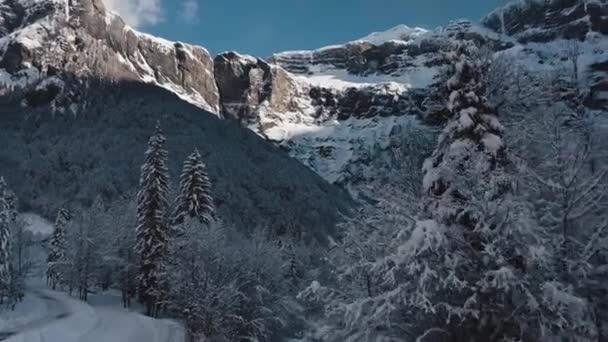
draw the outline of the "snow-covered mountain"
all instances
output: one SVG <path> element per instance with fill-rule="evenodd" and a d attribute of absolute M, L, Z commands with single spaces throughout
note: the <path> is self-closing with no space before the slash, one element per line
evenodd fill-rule
<path fill-rule="evenodd" d="M 138 32 L 124 24 L 121 18 L 105 10 L 101 0 L 83 0 L 77 3 L 67 0 L 4 0 L 0 6 L 0 91 L 23 89 L 27 106 L 50 105 L 61 111 L 85 105 L 78 100 L 86 87 L 73 86 L 72 78 L 79 81 L 90 78 L 129 79 L 152 83 L 178 94 L 181 98 L 221 117 L 237 120 L 261 136 L 278 144 L 329 182 L 344 184 L 374 176 L 363 171 L 370 162 L 370 151 L 385 150 L 399 145 L 398 133 L 407 127 L 433 121 L 428 99 L 435 93 L 437 79 L 447 62 L 443 52 L 454 40 L 473 39 L 495 52 L 512 56 L 515 63 L 532 72 L 542 72 L 566 65 L 564 57 L 564 39 L 577 38 L 580 42 L 580 74 L 593 83 L 593 92 L 587 104 L 602 109 L 608 98 L 604 93 L 608 88 L 608 58 L 605 47 L 608 30 L 608 6 L 605 0 L 515 1 L 491 13 L 478 24 L 462 20 L 431 30 L 413 28 L 403 25 L 349 42 L 309 51 L 280 52 L 266 59 L 227 52 L 212 58 L 204 48 L 157 38 Z"/>
<path fill-rule="evenodd" d="M 446 64 L 444 52 L 456 40 L 474 40 L 495 53 L 507 57 L 513 70 L 521 69 L 523 73 L 544 73 L 571 68 L 568 51 L 573 44 L 570 40 L 576 40 L 579 80 L 590 85 L 590 92 L 585 104 L 594 109 L 606 109 L 607 90 L 608 12 L 608 1 L 583 1 L 579 0 L 547 1 L 522 0 L 513 2 L 488 14 L 479 24 L 464 20 L 454 21 L 443 27 L 431 30 L 400 26 L 350 42 L 309 51 L 294 51 L 275 54 L 267 60 L 288 71 L 292 80 L 292 106 L 286 111 L 263 103 L 249 121 L 250 127 L 287 148 L 291 154 L 305 163 L 331 182 L 346 183 L 367 178 L 364 171 L 369 163 L 370 150 L 387 149 L 400 143 L 396 133 L 402 134 L 403 127 L 433 120 L 431 99 L 437 90 L 436 83 Z"/>
<path fill-rule="evenodd" d="M 101 0 L 0 0 L 0 146 L 0 173 L 12 184 L 26 210 L 51 218 L 63 203 L 90 205 L 98 194 L 109 200 L 116 200 L 133 192 L 138 185 L 139 171 L 148 138 L 158 119 L 166 135 L 170 157 L 168 164 L 172 174 L 180 169 L 183 159 L 196 148 L 203 154 L 213 183 L 218 212 L 227 223 L 248 228 L 262 223 L 267 228 L 282 232 L 298 230 L 309 237 L 324 239 L 343 210 L 351 203 L 348 195 L 252 132 L 228 120 L 220 120 L 220 101 L 213 60 L 204 48 L 166 41 L 140 33 L 125 25 L 120 17 L 105 11 Z"/>
<path fill-rule="evenodd" d="M 101 0 L 2 0 L 0 4 L 0 86 L 4 90 L 16 88 L 25 88 L 27 105 L 50 104 L 60 110 L 75 109 L 82 91 L 65 83 L 68 76 L 78 79 L 97 78 L 137 80 L 153 83 L 172 91 L 184 99 L 212 112 L 218 112 L 219 101 L 213 75 L 213 60 L 205 48 L 177 42 L 171 42 L 142 33 L 131 28 L 118 16 L 106 10 Z"/>
<path fill-rule="evenodd" d="M 497 46 L 498 35 L 467 21 L 452 22 L 445 28 L 429 31 L 419 28 L 400 26 L 347 43 L 325 47 L 314 51 L 294 51 L 275 54 L 268 60 L 289 72 L 293 81 L 297 100 L 289 112 L 278 115 L 272 106 L 262 106 L 257 113 L 257 125 L 252 128 L 271 139 L 279 142 L 295 157 L 314 169 L 328 181 L 342 184 L 366 179 L 373 175 L 364 174 L 371 157 L 370 152 L 398 147 L 400 135 L 404 127 L 420 124 L 425 118 L 427 100 L 435 90 L 434 86 L 446 62 L 443 52 L 454 39 L 470 38 L 479 40 L 491 46 Z"/>
<path fill-rule="evenodd" d="M 483 24 L 497 32 L 508 35 L 515 38 L 523 44 L 531 42 L 546 43 L 559 39 L 572 39 L 585 40 L 592 33 L 608 34 L 608 24 L 606 0 L 552 0 L 548 1 L 520 0 L 515 0 L 489 14 L 482 20 Z"/>

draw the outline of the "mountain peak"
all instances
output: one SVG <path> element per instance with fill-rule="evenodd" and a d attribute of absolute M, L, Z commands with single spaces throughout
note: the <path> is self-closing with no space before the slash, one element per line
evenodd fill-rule
<path fill-rule="evenodd" d="M 418 27 L 411 27 L 401 24 L 403 25 L 398 25 L 388 30 L 380 32 L 374 32 L 364 37 L 357 40 L 359 42 L 367 42 L 374 45 L 380 45 L 387 42 L 392 41 L 410 41 L 414 39 L 419 36 L 428 32 L 428 30 Z"/>

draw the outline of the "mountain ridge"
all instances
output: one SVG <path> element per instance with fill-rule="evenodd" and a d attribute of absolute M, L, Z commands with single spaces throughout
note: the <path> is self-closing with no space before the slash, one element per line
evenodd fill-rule
<path fill-rule="evenodd" d="M 592 53 L 603 46 L 608 9 L 605 1 L 552 1 L 541 3 L 531 0 L 513 2 L 490 13 L 478 24 L 464 20 L 453 21 L 445 26 L 430 30 L 399 25 L 384 32 L 376 32 L 356 40 L 309 51 L 289 51 L 262 58 L 227 51 L 213 57 L 202 47 L 157 38 L 129 28 L 118 16 L 107 11 L 100 0 L 83 0 L 76 8 L 72 2 L 60 0 L 31 1 L 27 0 L 10 0 L 9 10 L 1 8 L 2 18 L 19 4 L 24 8 L 37 7 L 36 15 L 25 17 L 26 26 L 18 27 L 9 23 L 20 21 L 4 19 L 0 24 L 7 33 L 0 38 L 0 86 L 26 88 L 25 102 L 31 105 L 49 105 L 59 111 L 78 111 L 80 90 L 63 81 L 56 73 L 66 71 L 76 75 L 135 80 L 154 84 L 177 94 L 181 98 L 223 118 L 234 120 L 282 148 L 330 182 L 345 186 L 360 178 L 369 163 L 369 151 L 379 146 L 381 151 L 399 147 L 396 138 L 405 127 L 415 124 L 422 129 L 434 120 L 428 100 L 436 91 L 437 77 L 448 63 L 443 53 L 452 44 L 460 40 L 474 40 L 496 53 L 507 55 L 524 69 L 536 72 L 565 65 L 560 48 L 561 41 L 583 17 L 588 19 L 585 34 L 577 34 L 585 52 L 581 70 L 593 74 L 594 100 L 587 101 L 597 108 L 604 106 L 603 94 L 608 85 L 604 64 L 608 59 Z M 49 32 L 65 38 L 65 42 L 56 45 L 43 41 L 27 46 L 35 40 L 25 34 L 21 40 L 15 32 L 28 31 L 50 16 L 57 19 L 57 27 L 51 26 Z M 534 15 L 546 10 L 553 13 L 546 22 Z M 544 41 L 524 38 L 539 33 L 549 40 Z M 56 56 L 63 56 L 64 64 L 58 63 Z M 93 51 L 80 57 L 81 51 Z"/>

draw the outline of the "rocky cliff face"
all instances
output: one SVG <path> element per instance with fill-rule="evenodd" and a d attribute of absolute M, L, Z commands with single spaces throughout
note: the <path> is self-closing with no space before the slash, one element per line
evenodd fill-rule
<path fill-rule="evenodd" d="M 282 68 L 271 64 L 259 58 L 241 55 L 235 52 L 229 52 L 218 55 L 215 59 L 215 77 L 218 87 L 221 100 L 221 113 L 228 118 L 235 119 L 248 126 L 257 123 L 256 109 L 263 104 L 274 111 L 280 113 L 297 110 L 297 105 L 293 100 L 301 94 L 297 94 L 297 87 L 292 77 Z"/>
<path fill-rule="evenodd" d="M 535 42 L 546 43 L 562 38 L 584 40 L 592 33 L 608 34 L 608 8 L 605 0 L 554 0 L 546 1 L 520 0 L 498 9 L 484 18 L 483 24 L 497 32 L 516 37 L 519 42 L 524 43 Z"/>
<path fill-rule="evenodd" d="M 395 147 L 404 128 L 427 120 L 427 100 L 434 91 L 434 85 L 446 62 L 444 51 L 457 39 L 473 39 L 495 50 L 510 48 L 512 44 L 501 40 L 497 33 L 466 21 L 457 21 L 444 28 L 432 31 L 399 26 L 385 32 L 378 32 L 355 41 L 311 51 L 295 51 L 276 54 L 270 57 L 266 63 L 251 57 L 228 54 L 216 57 L 216 77 L 222 94 L 222 88 L 235 90 L 230 84 L 240 84 L 238 94 L 232 94 L 225 111 L 240 112 L 241 121 L 259 134 L 279 144 L 293 156 L 312 168 L 330 182 L 348 185 L 355 181 L 365 180 L 371 151 L 386 150 Z M 271 101 L 290 96 L 281 110 Z M 223 82 L 227 69 L 231 75 L 238 75 L 235 82 Z M 262 75 L 263 82 L 252 82 L 252 73 Z M 281 70 L 282 80 L 273 84 L 277 70 Z M 254 89 L 254 94 L 265 94 L 253 97 L 248 90 Z M 256 84 L 251 89 L 246 84 Z M 284 89 L 275 94 L 274 89 Z"/>
<path fill-rule="evenodd" d="M 577 73 L 578 85 L 586 95 L 585 104 L 589 109 L 603 111 L 608 110 L 608 33 L 608 0 L 550 0 L 546 1 L 520 0 L 511 3 L 490 13 L 481 21 L 485 26 L 500 34 L 502 40 L 514 42 L 513 47 L 506 51 L 512 58 L 515 64 L 530 72 L 553 73 Z M 571 62 L 576 61 L 576 69 Z"/>
<path fill-rule="evenodd" d="M 219 109 L 219 98 L 213 74 L 213 60 L 204 48 L 181 43 L 170 42 L 140 33 L 127 26 L 120 17 L 106 11 L 101 0 L 52 0 L 44 1 L 22 0 L 6 0 L 0 6 L 0 56 L 0 85 L 4 88 L 26 88 L 28 105 L 50 104 L 61 111 L 79 103 L 78 97 L 82 97 L 81 90 L 66 84 L 66 78 L 71 77 L 78 79 L 99 78 L 118 80 L 138 80 L 155 84 L 171 91 L 209 111 L 217 113 Z"/>

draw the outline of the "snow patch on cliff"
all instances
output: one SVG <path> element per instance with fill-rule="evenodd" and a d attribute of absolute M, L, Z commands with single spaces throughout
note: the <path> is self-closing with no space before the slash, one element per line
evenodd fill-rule
<path fill-rule="evenodd" d="M 390 117 L 378 117 L 367 119 L 359 119 L 353 118 L 343 121 L 332 120 L 318 126 L 311 126 L 303 124 L 291 124 L 286 127 L 278 127 L 267 133 L 275 138 L 280 137 L 285 140 L 280 144 L 288 150 L 290 155 L 299 160 L 316 172 L 330 183 L 341 183 L 348 180 L 350 167 L 359 162 L 365 162 L 373 149 L 385 149 L 391 146 L 395 134 L 400 128 L 415 121 L 415 116 L 405 115 Z"/>
<path fill-rule="evenodd" d="M 438 69 L 424 66 L 420 64 L 404 70 L 401 75 L 391 75 L 373 74 L 365 76 L 351 74 L 346 69 L 338 69 L 321 65 L 310 66 L 310 75 L 302 75 L 294 76 L 297 80 L 304 82 L 312 86 L 341 90 L 352 87 L 357 88 L 373 86 L 379 84 L 392 84 L 396 91 L 398 87 L 403 92 L 413 88 L 425 88 L 432 84 L 439 71 Z"/>
<path fill-rule="evenodd" d="M 392 41 L 402 41 L 407 42 L 411 41 L 420 36 L 427 33 L 428 30 L 418 27 L 410 27 L 406 25 L 398 25 L 386 31 L 380 32 L 374 32 L 366 36 L 355 41 L 356 42 L 366 42 L 370 43 L 374 45 L 380 45 Z"/>

